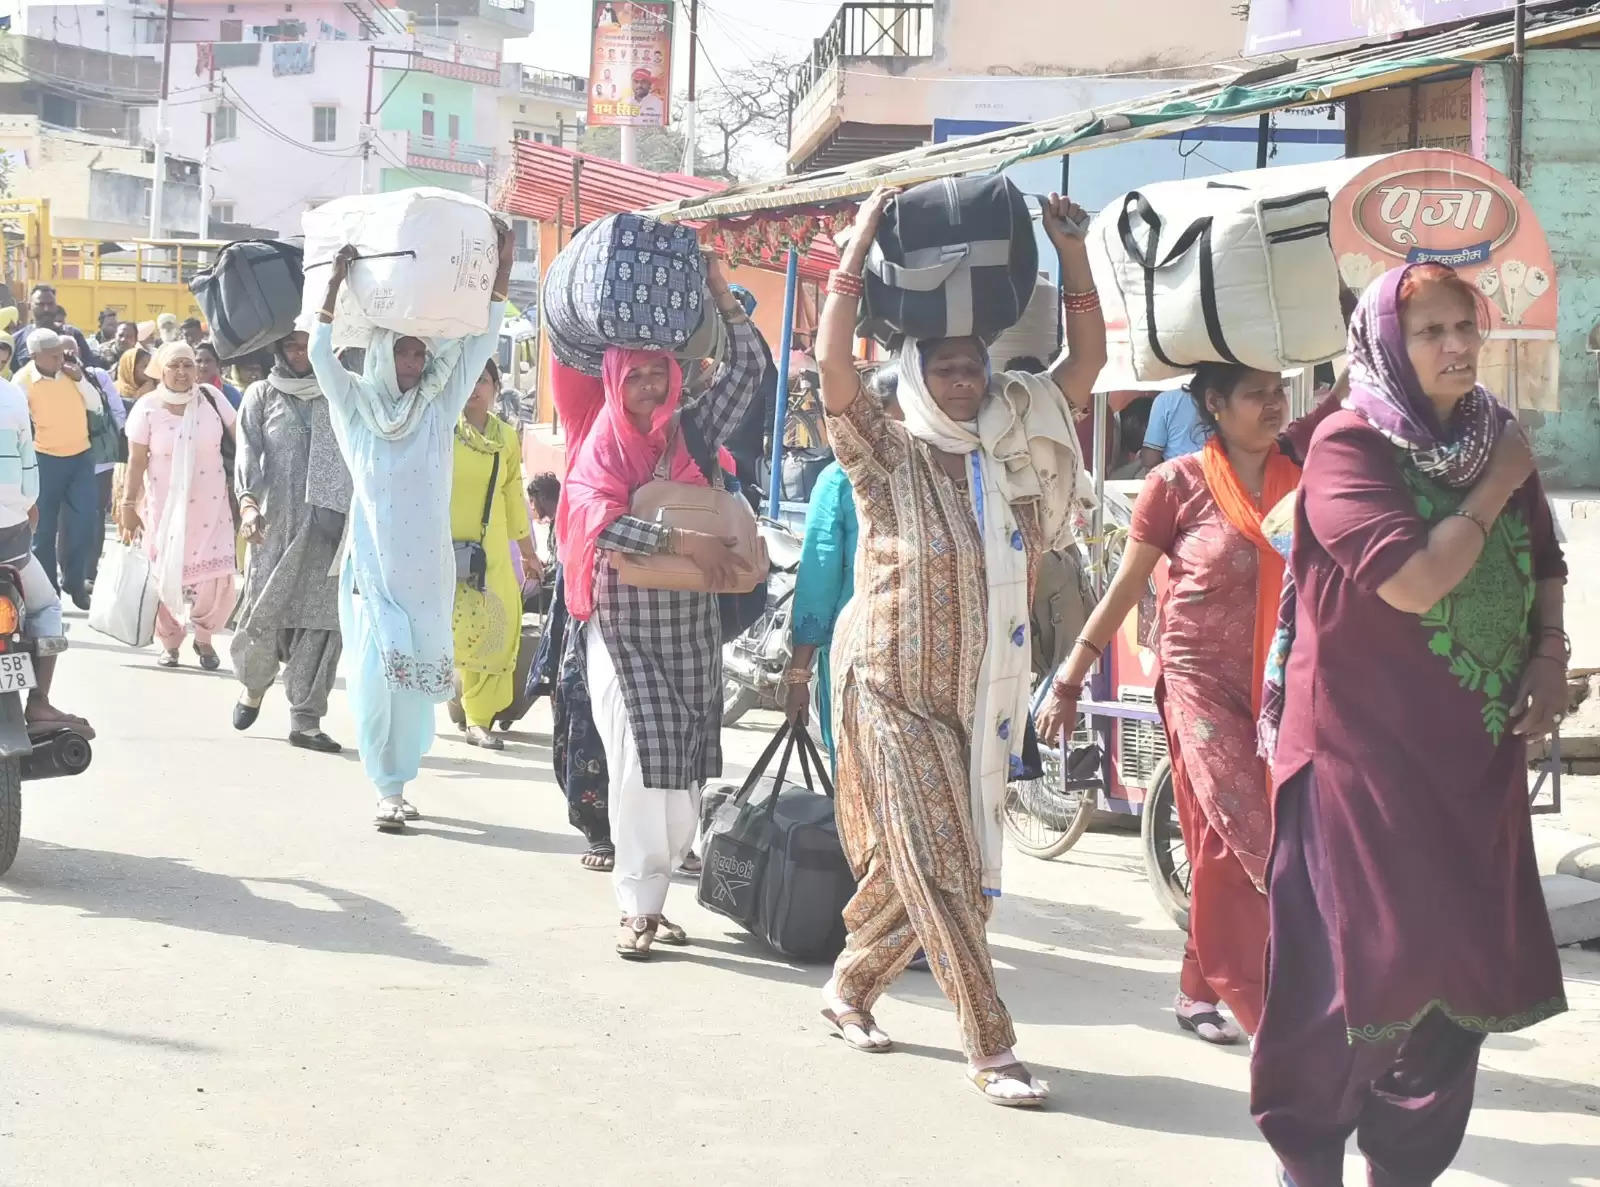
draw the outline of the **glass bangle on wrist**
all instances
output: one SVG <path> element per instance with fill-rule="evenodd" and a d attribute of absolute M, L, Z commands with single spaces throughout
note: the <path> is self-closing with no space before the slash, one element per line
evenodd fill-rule
<path fill-rule="evenodd" d="M 785 672 L 780 683 L 785 686 L 792 686 L 809 685 L 812 675 L 809 669 L 803 669 L 791 668 Z"/>

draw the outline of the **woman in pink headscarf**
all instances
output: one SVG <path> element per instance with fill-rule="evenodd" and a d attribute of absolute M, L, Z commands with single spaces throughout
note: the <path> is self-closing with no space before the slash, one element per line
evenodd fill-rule
<path fill-rule="evenodd" d="M 640 589 L 621 584 L 607 554 L 674 554 L 691 558 L 714 587 L 730 582 L 736 557 L 726 540 L 644 521 L 629 514 L 632 496 L 661 470 L 674 481 L 706 486 L 718 446 L 752 401 L 765 361 L 759 337 L 713 261 L 708 285 L 728 328 L 729 356 L 705 394 L 680 408 L 684 379 L 677 361 L 662 353 L 609 349 L 602 368 L 605 402 L 571 462 L 558 521 L 558 543 L 574 647 L 585 661 L 588 693 L 610 776 L 609 818 L 615 851 L 613 880 L 623 920 L 616 951 L 625 959 L 647 959 L 654 941 L 682 946 L 688 937 L 661 914 L 673 869 L 691 849 L 698 819 L 698 786 L 721 773 L 720 726 L 722 712 L 721 629 L 717 596 L 707 593 Z"/>

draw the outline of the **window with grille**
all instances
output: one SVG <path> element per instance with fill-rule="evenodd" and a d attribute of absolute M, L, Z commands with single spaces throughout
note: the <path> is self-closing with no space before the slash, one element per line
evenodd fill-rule
<path fill-rule="evenodd" d="M 210 220 L 215 223 L 232 224 L 235 220 L 235 202 L 212 202 L 210 209 Z"/>
<path fill-rule="evenodd" d="M 448 116 L 448 139 L 453 142 L 459 141 L 460 137 L 460 116 L 452 114 Z"/>
<path fill-rule="evenodd" d="M 330 105 L 313 106 L 313 142 L 326 143 L 335 141 L 337 136 L 337 107 Z"/>
<path fill-rule="evenodd" d="M 219 105 L 213 115 L 212 128 L 212 138 L 214 142 L 229 141 L 237 138 L 237 109 L 230 105 L 224 103 Z"/>

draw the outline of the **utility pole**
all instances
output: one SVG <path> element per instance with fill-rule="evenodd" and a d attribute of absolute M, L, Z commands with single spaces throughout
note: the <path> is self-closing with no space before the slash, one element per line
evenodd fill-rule
<path fill-rule="evenodd" d="M 683 170 L 686 175 L 694 176 L 696 167 L 696 88 L 698 0 L 690 0 L 687 93 L 685 108 L 685 144 Z"/>
<path fill-rule="evenodd" d="M 1525 184 L 1524 165 L 1526 67 L 1526 0 L 1518 0 L 1515 10 L 1510 78 L 1510 126 L 1508 150 L 1509 167 L 1508 171 L 1512 184 L 1520 188 Z"/>
<path fill-rule="evenodd" d="M 360 191 L 363 195 L 370 194 L 369 166 L 372 147 L 373 130 L 371 126 L 373 117 L 372 109 L 374 85 L 376 47 L 369 46 L 365 108 L 360 134 L 362 143 Z"/>
<path fill-rule="evenodd" d="M 166 0 L 161 80 L 156 120 L 154 166 L 149 233 L 152 239 L 161 238 L 163 194 L 166 168 L 167 112 L 167 101 L 169 93 L 174 0 Z"/>
<path fill-rule="evenodd" d="M 623 125 L 619 130 L 621 163 L 632 166 L 638 165 L 637 135 L 637 128 L 631 125 Z"/>
<path fill-rule="evenodd" d="M 207 88 L 208 92 L 206 107 L 205 142 L 200 164 L 200 203 L 198 238 L 202 240 L 209 239 L 209 199 L 211 152 L 214 136 L 215 44 L 211 48 Z"/>

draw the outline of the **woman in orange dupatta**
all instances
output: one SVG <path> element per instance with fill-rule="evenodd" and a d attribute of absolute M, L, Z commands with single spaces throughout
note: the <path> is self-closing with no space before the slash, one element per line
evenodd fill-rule
<path fill-rule="evenodd" d="M 1160 606 L 1158 703 L 1165 724 L 1180 818 L 1192 873 L 1190 923 L 1175 1009 L 1179 1025 L 1209 1042 L 1227 1044 L 1254 1033 L 1262 1011 L 1268 918 L 1264 879 L 1271 836 L 1268 766 L 1256 755 L 1263 668 L 1275 629 L 1285 563 L 1262 532 L 1262 516 L 1298 486 L 1302 454 L 1316 423 L 1339 403 L 1336 397 L 1285 431 L 1289 407 L 1281 376 L 1237 366 L 1200 365 L 1188 390 L 1210 435 L 1202 452 L 1170 460 L 1151 471 L 1134 509 L 1129 541 L 1114 581 L 1090 618 L 1039 712 L 1040 738 L 1053 737 L 1074 720 L 1084 681 L 1140 599 L 1160 559 L 1170 560 L 1168 582 Z M 1238 1028 L 1220 1014 L 1219 1003 L 1229 1006 Z"/>

